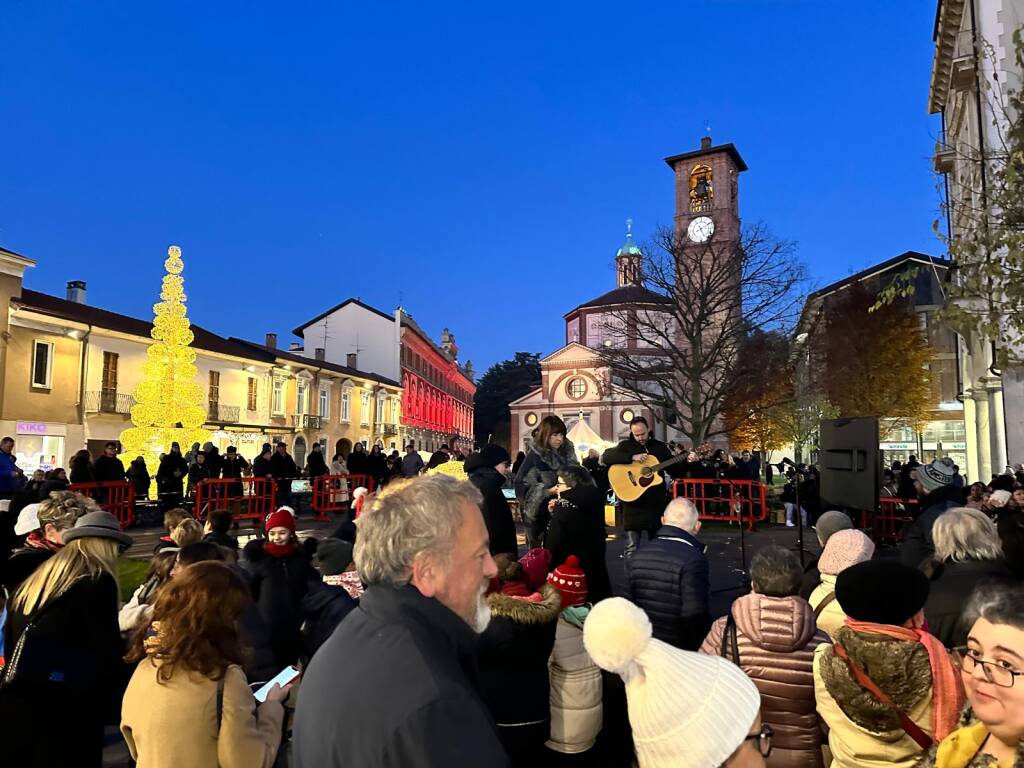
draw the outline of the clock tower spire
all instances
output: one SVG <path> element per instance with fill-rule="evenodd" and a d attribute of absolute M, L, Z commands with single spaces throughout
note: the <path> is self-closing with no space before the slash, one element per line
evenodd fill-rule
<path fill-rule="evenodd" d="M 729 242 L 738 243 L 740 238 L 740 222 L 738 202 L 738 176 L 748 168 L 733 144 L 714 145 L 709 134 L 701 138 L 700 149 L 666 158 L 666 162 L 675 172 L 675 232 L 685 237 L 684 243 Z"/>
<path fill-rule="evenodd" d="M 627 234 L 625 243 L 621 246 L 616 255 L 617 287 L 621 287 L 633 285 L 643 285 L 643 257 L 640 248 L 633 242 L 631 229 L 633 221 L 629 217 L 626 221 Z"/>

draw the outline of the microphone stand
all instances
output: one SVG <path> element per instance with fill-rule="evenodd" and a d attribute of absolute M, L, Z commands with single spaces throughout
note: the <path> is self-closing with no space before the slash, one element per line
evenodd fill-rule
<path fill-rule="evenodd" d="M 739 502 L 739 525 L 741 557 L 740 584 L 739 591 L 743 594 L 749 593 L 751 589 L 751 581 L 747 565 L 747 557 L 745 539 L 745 523 L 743 517 L 743 503 L 740 497 Z M 720 463 L 715 469 L 716 480 L 720 483 L 724 482 L 730 489 L 730 502 L 737 489 L 732 480 L 723 475 L 722 465 Z M 735 587 L 712 591 L 716 593 L 735 590 Z"/>

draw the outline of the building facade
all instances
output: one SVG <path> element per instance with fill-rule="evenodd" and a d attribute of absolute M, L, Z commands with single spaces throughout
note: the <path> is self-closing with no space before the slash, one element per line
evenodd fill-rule
<path fill-rule="evenodd" d="M 1013 33 L 1024 25 L 1024 3 L 1019 0 L 939 0 L 933 34 L 935 46 L 928 101 L 929 113 L 941 115 L 941 132 L 935 148 L 934 166 L 945 180 L 948 236 L 954 241 L 988 218 L 991 207 L 986 195 L 988 173 L 1003 151 L 1009 115 L 1005 98 L 1007 91 L 1021 87 L 1022 75 L 1014 60 Z M 967 470 L 969 477 L 985 480 L 1002 471 L 1007 464 L 1024 461 L 1024 369 L 1016 366 L 1001 371 L 996 364 L 991 340 L 976 336 L 957 336 L 960 384 L 967 434 Z"/>
<path fill-rule="evenodd" d="M 27 289 L 22 276 L 34 261 L 0 248 L 0 302 L 6 302 L 4 343 L 0 348 L 0 433 L 15 436 L 19 466 L 26 470 L 67 466 L 72 454 L 84 447 L 97 456 L 107 441 L 117 441 L 121 432 L 129 426 L 134 389 L 142 381 L 152 322 L 87 305 L 84 283 L 72 281 L 64 298 Z M 401 390 L 397 381 L 343 366 L 314 363 L 303 357 L 239 339 L 224 338 L 193 324 L 198 380 L 206 392 L 207 423 L 214 444 L 223 452 L 230 444 L 251 461 L 264 442 L 285 441 L 301 467 L 312 441 L 332 447 L 341 436 L 372 445 L 396 434 L 400 416 Z"/>
<path fill-rule="evenodd" d="M 964 404 L 961 400 L 957 375 L 957 343 L 953 332 L 935 322 L 935 312 L 942 307 L 942 285 L 946 279 L 950 264 L 948 260 L 910 251 L 822 288 L 808 296 L 798 325 L 794 356 L 797 367 L 796 380 L 810 387 L 826 363 L 815 350 L 820 348 L 816 341 L 827 327 L 835 303 L 850 286 L 860 284 L 876 295 L 900 275 L 916 269 L 911 301 L 933 351 L 930 367 L 933 397 L 929 421 L 919 433 L 909 427 L 898 427 L 883 418 L 880 424 L 880 454 L 886 466 L 897 460 L 904 462 L 913 454 L 924 463 L 943 456 L 949 456 L 972 481 L 979 477 L 967 471 L 971 437 L 965 427 Z M 810 394 L 798 391 L 798 398 Z"/>
<path fill-rule="evenodd" d="M 397 428 L 374 440 L 388 448 L 414 444 L 418 450 L 433 451 L 446 445 L 470 450 L 473 440 L 473 400 L 476 389 L 471 362 L 460 364 L 454 337 L 448 329 L 444 329 L 440 344 L 435 343 L 404 309 L 400 308 L 390 315 L 357 299 L 348 299 L 292 331 L 304 341 L 296 354 L 306 356 L 319 354 L 329 362 L 344 362 L 350 367 L 369 368 L 378 379 L 399 383 L 402 392 Z M 385 421 L 384 428 L 390 430 L 391 424 Z"/>

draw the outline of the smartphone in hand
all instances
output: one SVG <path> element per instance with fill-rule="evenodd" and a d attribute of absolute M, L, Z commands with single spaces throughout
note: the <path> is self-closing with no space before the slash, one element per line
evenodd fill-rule
<path fill-rule="evenodd" d="M 272 679 L 255 692 L 254 696 L 257 701 L 261 703 L 265 702 L 268 693 L 273 688 L 275 684 L 283 687 L 295 681 L 301 674 L 299 670 L 292 666 L 288 666 Z"/>

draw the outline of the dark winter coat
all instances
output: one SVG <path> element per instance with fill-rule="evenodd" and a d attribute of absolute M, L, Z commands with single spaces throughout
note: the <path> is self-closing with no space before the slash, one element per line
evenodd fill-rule
<path fill-rule="evenodd" d="M 70 482 L 75 484 L 86 483 L 94 482 L 93 470 L 92 466 L 88 459 L 82 460 L 73 458 L 70 463 L 70 471 L 69 476 Z"/>
<path fill-rule="evenodd" d="M 578 467 L 579 463 L 572 442 L 566 437 L 560 449 L 556 451 L 547 447 L 541 447 L 534 441 L 528 450 L 526 458 L 514 480 L 515 495 L 520 504 L 522 517 L 538 540 L 547 522 L 547 503 L 552 498 L 547 491 L 557 484 L 557 473 L 563 467 L 573 465 Z"/>
<path fill-rule="evenodd" d="M 404 477 L 408 478 L 415 477 L 425 466 L 421 456 L 416 451 L 405 455 L 401 461 L 401 472 Z"/>
<path fill-rule="evenodd" d="M 6 589 L 9 596 L 13 596 L 15 591 L 34 571 L 56 553 L 46 548 L 25 545 L 13 551 L 3 565 L 0 583 Z M 6 651 L 11 651 L 5 647 Z"/>
<path fill-rule="evenodd" d="M 824 632 L 817 630 L 813 610 L 804 599 L 797 597 L 772 597 L 756 594 L 739 597 L 730 608 L 730 615 L 716 620 L 699 651 L 709 655 L 722 655 L 742 668 L 756 685 L 761 695 L 763 720 L 774 728 L 773 752 L 767 761 L 769 768 L 822 768 L 821 746 L 825 739 L 816 714 L 813 674 L 813 661 L 816 647 L 830 641 Z"/>
<path fill-rule="evenodd" d="M 302 628 L 303 646 L 303 658 L 308 662 L 349 613 L 358 606 L 358 601 L 352 598 L 344 587 L 321 583 L 312 585 L 302 601 L 302 610 L 306 618 Z"/>
<path fill-rule="evenodd" d="M 507 752 L 513 756 L 541 746 L 550 736 L 550 694 L 548 664 L 554 645 L 558 618 L 561 608 L 560 594 L 546 583 L 540 590 L 541 602 L 511 597 L 500 592 L 489 595 L 487 599 L 492 615 L 491 621 L 480 639 L 479 669 L 481 693 L 497 724 L 499 736 Z"/>
<path fill-rule="evenodd" d="M 606 562 L 606 532 L 604 518 L 604 495 L 595 485 L 581 485 L 564 492 L 551 516 L 544 538 L 544 547 L 552 552 L 552 568 L 562 564 L 573 554 L 577 557 L 586 576 L 588 589 L 588 602 L 595 603 L 613 594 Z"/>
<path fill-rule="evenodd" d="M 62 479 L 54 478 L 46 481 L 41 485 L 39 492 L 39 497 L 40 501 L 47 499 L 53 491 L 65 491 L 69 489 L 69 481 Z"/>
<path fill-rule="evenodd" d="M 922 512 L 915 520 L 905 526 L 903 530 L 905 538 L 901 546 L 900 556 L 903 563 L 911 567 L 917 568 L 931 560 L 934 555 L 933 526 L 939 516 L 950 509 L 963 505 L 962 490 L 950 485 L 941 487 L 924 497 L 919 505 Z"/>
<path fill-rule="evenodd" d="M 93 476 L 95 482 L 100 482 L 121 481 L 125 480 L 126 475 L 124 466 L 121 460 L 115 456 L 111 457 L 104 454 L 96 459 L 93 466 Z"/>
<path fill-rule="evenodd" d="M 492 718 L 479 693 L 476 668 L 478 637 L 464 621 L 437 600 L 424 597 L 415 587 L 370 585 L 357 607 L 328 639 L 313 658 L 304 679 L 295 718 L 293 755 L 297 768 L 462 768 L 466 766 L 508 768 L 510 762 L 500 743 Z"/>
<path fill-rule="evenodd" d="M 0 686 L 0 718 L 5 736 L 4 764 L 14 766 L 101 766 L 104 725 L 118 723 L 120 702 L 131 669 L 121 661 L 124 650 L 118 624 L 118 593 L 115 579 L 105 573 L 97 579 L 81 578 L 37 614 L 17 666 L 11 656 L 30 619 L 10 606 L 4 635 L 8 664 L 4 674 L 13 681 Z M 18 757 L 17 749 L 24 746 L 32 752 Z M 59 738 L 54 738 L 54 727 L 59 723 Z"/>
<path fill-rule="evenodd" d="M 664 484 L 650 486 L 635 502 L 622 502 L 622 513 L 623 525 L 626 530 L 652 530 L 657 528 L 662 514 L 669 500 L 669 496 Z M 609 467 L 614 465 L 629 464 L 633 462 L 633 456 L 646 453 L 652 455 L 660 462 L 666 461 L 672 457 L 671 452 L 666 444 L 653 438 L 649 438 L 644 446 L 631 437 L 606 450 L 602 457 L 602 463 Z M 681 471 L 678 464 L 671 468 L 677 473 Z"/>
<path fill-rule="evenodd" d="M 188 470 L 188 489 L 189 493 L 193 492 L 196 485 L 203 480 L 213 477 L 211 470 L 207 464 L 201 464 L 197 462 L 192 465 Z"/>
<path fill-rule="evenodd" d="M 288 490 L 292 479 L 297 477 L 299 473 L 294 460 L 289 454 L 281 454 L 275 451 L 271 457 L 270 461 L 271 469 L 271 474 L 275 479 L 278 492 L 282 493 Z"/>
<path fill-rule="evenodd" d="M 254 477 L 265 477 L 272 476 L 272 464 L 270 460 L 265 458 L 262 455 L 255 458 L 252 465 L 252 473 Z"/>
<path fill-rule="evenodd" d="M 303 620 L 302 602 L 312 582 L 319 582 L 319 577 L 302 548 L 298 547 L 290 554 L 284 557 L 271 556 L 264 551 L 264 541 L 255 540 L 248 543 L 243 550 L 245 569 L 250 574 L 250 585 L 254 601 L 270 632 L 275 657 L 281 667 L 298 661 L 301 650 L 300 628 Z"/>
<path fill-rule="evenodd" d="M 240 478 L 244 475 L 244 470 L 250 466 L 245 458 L 236 453 L 232 456 L 231 454 L 225 454 L 220 461 L 221 476 L 224 478 Z"/>
<path fill-rule="evenodd" d="M 821 582 L 821 574 L 818 565 L 818 557 L 809 560 L 805 566 L 798 595 L 808 601 L 811 595 Z"/>
<path fill-rule="evenodd" d="M 709 567 L 702 544 L 691 534 L 675 526 L 661 526 L 656 538 L 637 550 L 629 564 L 629 587 L 632 600 L 646 612 L 651 621 L 654 637 L 684 650 L 697 651 L 708 632 L 711 622 L 709 612 Z"/>
<path fill-rule="evenodd" d="M 948 561 L 937 567 L 933 576 L 927 601 L 924 609 L 930 633 L 939 639 L 948 648 L 966 646 L 968 627 L 963 625 L 961 619 L 964 610 L 975 587 L 984 581 L 1013 581 L 1013 576 L 1005 562 L 1000 561 L 974 561 L 958 562 Z"/>
<path fill-rule="evenodd" d="M 322 451 L 311 451 L 307 460 L 307 474 L 309 478 L 327 475 L 329 471 Z"/>
<path fill-rule="evenodd" d="M 1006 561 L 1018 580 L 1024 579 L 1024 513 L 1019 509 L 1004 508 L 998 512 L 997 527 Z"/>
<path fill-rule="evenodd" d="M 188 472 L 188 465 L 181 453 L 169 452 L 160 461 L 157 474 L 157 485 L 160 493 L 181 494 L 182 490 L 182 484 Z"/>
<path fill-rule="evenodd" d="M 127 471 L 127 478 L 133 485 L 136 498 L 147 498 L 151 482 L 151 478 L 144 461 L 135 460 L 131 462 Z"/>
<path fill-rule="evenodd" d="M 502 491 L 506 480 L 493 466 L 474 465 L 472 457 L 467 463 L 468 479 L 481 493 L 484 499 L 481 508 L 490 539 L 490 554 L 509 553 L 516 554 L 518 549 L 515 525 L 510 507 Z"/>

